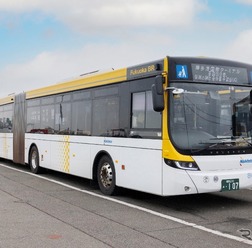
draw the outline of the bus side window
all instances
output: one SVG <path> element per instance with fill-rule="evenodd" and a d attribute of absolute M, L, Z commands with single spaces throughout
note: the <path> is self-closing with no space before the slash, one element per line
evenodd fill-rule
<path fill-rule="evenodd" d="M 92 110 L 91 91 L 81 90 L 82 91 L 75 92 L 73 93 L 72 112 L 72 131 L 74 135 L 90 136 L 91 134 L 91 128 L 92 124 L 91 122 Z"/>
<path fill-rule="evenodd" d="M 148 91 L 144 92 L 132 93 L 132 112 L 131 127 L 134 128 L 157 129 L 161 129 L 161 116 L 159 112 L 155 112 L 153 109 L 152 96 L 151 91 Z"/>
<path fill-rule="evenodd" d="M 54 132 L 55 113 L 54 99 L 53 95 L 52 97 L 46 97 L 42 99 L 41 100 L 41 112 L 40 110 L 41 118 L 41 123 L 40 132 L 46 134 L 53 134 Z"/>
<path fill-rule="evenodd" d="M 59 134 L 67 135 L 72 134 L 71 131 L 71 103 L 69 102 L 65 102 L 67 103 L 56 103 L 55 116 L 55 132 Z"/>
<path fill-rule="evenodd" d="M 12 132 L 12 128 L 13 112 L 13 104 L 8 104 L 1 107 L 0 108 L 0 132 L 3 133 L 8 133 Z"/>
<path fill-rule="evenodd" d="M 4 124 L 3 113 L 3 107 L 0 107 L 0 133 L 2 133 L 4 128 Z"/>
<path fill-rule="evenodd" d="M 93 117 L 92 135 L 99 136 L 113 136 L 114 132 L 112 131 L 119 128 L 119 98 L 116 96 L 112 96 L 110 97 L 102 98 L 98 98 L 93 101 L 93 114 L 92 119 Z"/>
<path fill-rule="evenodd" d="M 40 122 L 40 107 L 38 106 L 33 106 L 31 107 L 27 107 L 27 127 L 26 131 L 31 133 L 38 132 L 35 130 L 39 130 L 41 125 Z"/>
<path fill-rule="evenodd" d="M 91 135 L 91 100 L 84 100 L 82 101 L 77 101 L 73 103 L 72 114 L 72 129 L 74 133 L 74 135 Z"/>
<path fill-rule="evenodd" d="M 144 128 L 145 126 L 145 92 L 141 92 L 139 93 L 133 93 L 132 96 L 132 125 L 131 123 L 132 128 Z"/>

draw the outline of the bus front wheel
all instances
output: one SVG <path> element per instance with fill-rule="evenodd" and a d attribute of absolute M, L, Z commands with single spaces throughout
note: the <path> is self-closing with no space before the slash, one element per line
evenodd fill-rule
<path fill-rule="evenodd" d="M 32 173 L 36 174 L 40 173 L 41 170 L 39 164 L 39 155 L 38 150 L 36 146 L 32 146 L 29 157 L 29 162 L 30 168 L 32 172 Z"/>
<path fill-rule="evenodd" d="M 110 157 L 105 155 L 100 160 L 98 166 L 97 174 L 98 184 L 100 189 L 103 194 L 108 195 L 112 195 L 116 194 L 117 189 L 116 185 L 116 181 L 115 168 L 113 162 Z"/>

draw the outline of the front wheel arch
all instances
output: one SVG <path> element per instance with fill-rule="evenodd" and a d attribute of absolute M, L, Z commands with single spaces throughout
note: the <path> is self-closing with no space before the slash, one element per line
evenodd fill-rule
<path fill-rule="evenodd" d="M 97 153 L 93 162 L 92 176 L 92 180 L 96 183 L 98 183 L 97 178 L 97 172 L 98 166 L 100 159 L 104 156 L 108 156 L 112 159 L 110 155 L 105 151 L 99 151 L 101 152 Z"/>
<path fill-rule="evenodd" d="M 37 146 L 34 144 L 33 144 L 30 149 L 29 154 L 29 165 L 32 173 L 37 174 L 39 174 L 41 171 L 39 156 L 39 152 Z"/>
<path fill-rule="evenodd" d="M 103 194 L 108 195 L 114 195 L 118 193 L 118 188 L 116 185 L 116 172 L 114 164 L 112 159 L 110 155 L 106 153 L 102 153 L 96 158 L 95 167 L 95 179 L 96 179 L 100 189 Z"/>

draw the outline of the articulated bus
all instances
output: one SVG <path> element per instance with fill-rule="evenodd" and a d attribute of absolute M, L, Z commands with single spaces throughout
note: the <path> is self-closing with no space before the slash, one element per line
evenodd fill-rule
<path fill-rule="evenodd" d="M 109 195 L 115 194 L 119 188 L 126 188 L 163 196 L 228 191 L 252 188 L 252 65 L 217 59 L 181 57 L 166 57 L 163 59 L 131 67 L 100 73 L 99 72 L 82 75 L 76 79 L 0 99 L 0 157 L 11 160 L 15 163 L 29 165 L 33 173 L 38 173 L 45 168 L 97 181 L 102 193 Z"/>

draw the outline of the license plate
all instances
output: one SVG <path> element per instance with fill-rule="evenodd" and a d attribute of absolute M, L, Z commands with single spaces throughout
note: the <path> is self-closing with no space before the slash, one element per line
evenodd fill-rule
<path fill-rule="evenodd" d="M 224 179 L 226 180 L 222 180 L 221 189 L 221 191 L 230 191 L 239 190 L 239 179 Z"/>

